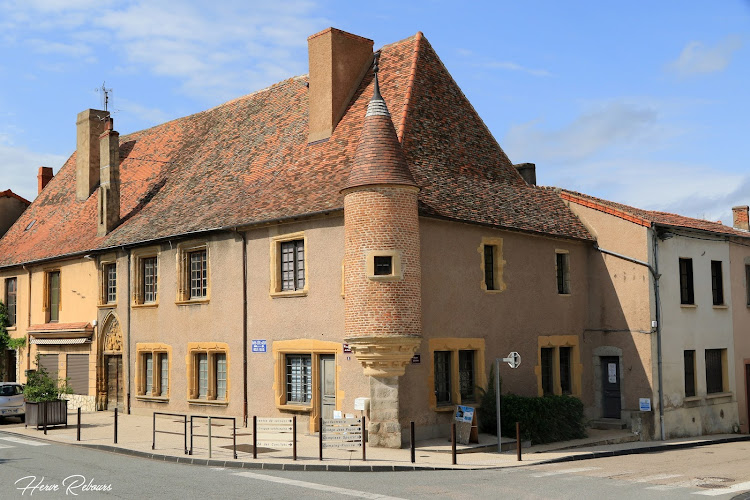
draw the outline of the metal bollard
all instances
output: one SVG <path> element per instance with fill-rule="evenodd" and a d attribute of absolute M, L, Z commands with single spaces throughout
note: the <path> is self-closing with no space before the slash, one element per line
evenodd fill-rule
<path fill-rule="evenodd" d="M 43 429 L 44 435 L 47 435 L 47 406 L 49 405 L 44 404 L 42 405 L 43 411 L 42 410 L 43 416 Z"/>
<path fill-rule="evenodd" d="M 117 444 L 118 424 L 118 409 L 119 408 L 115 407 L 114 412 L 114 444 Z"/>
<path fill-rule="evenodd" d="M 521 461 L 522 459 L 521 443 L 520 430 L 520 423 L 516 421 L 516 434 L 517 456 L 517 461 Z"/>
<path fill-rule="evenodd" d="M 212 450 L 211 423 L 211 418 L 209 415 L 208 420 L 208 434 L 207 432 L 208 438 L 208 450 L 209 458 L 212 458 Z"/>
<path fill-rule="evenodd" d="M 253 416 L 252 432 L 253 438 L 253 459 L 257 459 L 257 416 Z"/>
<path fill-rule="evenodd" d="M 293 433 L 292 431 L 293 437 L 293 460 L 297 461 L 297 419 L 296 415 L 294 416 L 293 417 Z"/>
<path fill-rule="evenodd" d="M 81 407 L 78 407 L 77 412 L 77 441 L 81 441 Z"/>
<path fill-rule="evenodd" d="M 452 464 L 455 465 L 457 464 L 456 440 L 456 425 L 455 421 L 454 421 L 451 426 L 451 432 L 452 460 Z"/>
<path fill-rule="evenodd" d="M 361 432 L 362 432 L 361 440 L 362 450 L 362 457 L 363 461 L 366 461 L 366 450 L 365 435 L 366 421 L 366 417 L 362 416 Z"/>
<path fill-rule="evenodd" d="M 410 445 L 411 463 L 415 463 L 415 422 L 411 420 L 410 425 Z"/>
<path fill-rule="evenodd" d="M 321 416 L 319 419 L 319 460 L 323 461 L 323 419 Z"/>

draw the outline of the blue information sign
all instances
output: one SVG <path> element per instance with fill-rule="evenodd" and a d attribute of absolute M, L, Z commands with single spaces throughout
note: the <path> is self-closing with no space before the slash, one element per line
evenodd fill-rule
<path fill-rule="evenodd" d="M 260 340 L 251 340 L 251 348 L 253 353 L 266 353 L 267 351 L 267 342 L 264 338 Z"/>

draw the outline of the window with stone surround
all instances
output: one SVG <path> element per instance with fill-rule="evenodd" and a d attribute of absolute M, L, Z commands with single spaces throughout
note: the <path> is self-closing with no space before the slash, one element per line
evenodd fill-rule
<path fill-rule="evenodd" d="M 158 304 L 159 258 L 159 254 L 157 250 L 153 249 L 140 249 L 133 252 L 133 267 L 135 275 L 133 281 L 134 286 L 133 297 L 133 303 L 137 306 L 155 306 Z"/>
<path fill-rule="evenodd" d="M 271 269 L 271 295 L 275 297 L 286 296 L 295 296 L 306 295 L 308 289 L 306 249 L 307 243 L 304 232 L 300 232 L 272 237 L 270 243 Z"/>
<path fill-rule="evenodd" d="M 274 379 L 274 386 L 277 409 L 284 410 L 309 412 L 313 418 L 321 415 L 321 393 L 322 361 L 332 362 L 333 366 L 338 367 L 339 359 L 343 348 L 341 343 L 311 339 L 292 339 L 294 340 L 273 341 L 272 350 L 275 362 Z M 337 368 L 336 368 L 330 381 L 334 394 L 339 386 Z M 336 404 L 339 405 L 339 397 L 336 395 Z M 311 421 L 311 427 L 315 427 L 315 423 Z"/>
<path fill-rule="evenodd" d="M 403 273 L 401 259 L 401 252 L 397 250 L 374 250 L 366 252 L 366 272 L 368 279 L 375 281 L 395 281 L 403 279 Z"/>
<path fill-rule="evenodd" d="M 136 382 L 137 396 L 147 398 L 169 398 L 170 362 L 171 347 L 165 344 L 145 343 L 147 344 L 140 343 L 136 345 Z"/>
<path fill-rule="evenodd" d="M 190 404 L 226 404 L 228 400 L 229 366 L 228 345 L 224 343 L 189 343 L 188 350 L 188 396 Z"/>
<path fill-rule="evenodd" d="M 286 364 L 286 402 L 289 404 L 296 404 L 309 405 L 312 401 L 312 356 L 309 354 L 285 354 Z"/>
<path fill-rule="evenodd" d="M 100 275 L 100 291 L 99 304 L 100 306 L 113 305 L 117 303 L 117 267 L 116 262 L 106 260 L 101 262 Z"/>
<path fill-rule="evenodd" d="M 58 268 L 57 270 L 49 270 L 44 273 L 44 297 L 43 308 L 45 312 L 45 318 L 46 322 L 58 322 L 61 308 L 61 272 Z"/>
<path fill-rule="evenodd" d="M 8 326 L 12 327 L 16 325 L 17 307 L 17 278 L 15 277 L 5 278 L 5 298 L 4 302 L 6 306 L 8 314 Z"/>
<path fill-rule="evenodd" d="M 483 237 L 478 250 L 481 260 L 480 266 L 482 274 L 481 289 L 489 293 L 496 293 L 504 291 L 506 287 L 503 277 L 503 271 L 505 262 L 502 257 L 502 246 L 503 242 L 502 238 L 493 238 Z"/>
<path fill-rule="evenodd" d="M 537 379 L 539 396 L 569 394 L 581 397 L 581 382 L 582 366 L 580 362 L 580 355 L 578 345 L 578 337 L 574 335 L 566 336 L 542 336 L 538 338 L 538 363 L 535 369 Z"/>
<path fill-rule="evenodd" d="M 204 302 L 208 300 L 209 296 L 209 251 L 207 243 L 201 243 L 197 244 L 189 243 L 178 244 L 177 271 L 178 280 L 177 287 L 177 297 L 176 301 L 179 303 Z"/>
<path fill-rule="evenodd" d="M 565 250 L 555 250 L 556 264 L 556 270 L 557 292 L 562 295 L 566 295 L 571 293 L 570 264 L 569 253 Z"/>
<path fill-rule="evenodd" d="M 470 338 L 465 339 L 455 338 L 439 338 L 430 340 L 431 378 L 427 381 L 430 385 L 430 403 L 432 408 L 437 410 L 450 409 L 457 404 L 469 404 L 477 402 L 477 387 L 484 387 L 485 383 L 484 362 L 484 339 Z"/>

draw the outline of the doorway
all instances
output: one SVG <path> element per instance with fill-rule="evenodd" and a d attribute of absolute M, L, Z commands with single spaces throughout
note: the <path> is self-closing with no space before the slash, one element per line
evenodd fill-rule
<path fill-rule="evenodd" d="M 619 357 L 609 356 L 601 357 L 602 402 L 603 418 L 621 419 L 621 393 L 620 380 Z"/>
<path fill-rule="evenodd" d="M 16 358 L 16 351 L 12 349 L 7 349 L 4 363 L 5 375 L 3 381 L 8 382 L 16 382 L 16 365 L 17 361 Z"/>
<path fill-rule="evenodd" d="M 105 355 L 107 398 L 107 409 L 112 410 L 117 407 L 120 411 L 124 408 L 123 387 L 122 377 L 123 379 L 122 359 L 122 355 Z"/>
<path fill-rule="evenodd" d="M 320 367 L 320 399 L 321 417 L 325 419 L 329 419 L 333 418 L 334 410 L 336 410 L 336 372 L 335 355 L 326 354 L 319 357 Z"/>

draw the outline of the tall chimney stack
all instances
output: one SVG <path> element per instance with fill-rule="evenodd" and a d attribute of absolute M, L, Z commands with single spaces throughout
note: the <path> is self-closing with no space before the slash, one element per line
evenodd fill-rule
<path fill-rule="evenodd" d="M 373 56 L 373 41 L 368 39 L 333 28 L 329 28 L 308 38 L 309 66 L 309 90 L 308 94 L 309 110 L 309 142 L 325 139 L 331 136 L 363 78 L 372 64 Z"/>
<path fill-rule="evenodd" d="M 113 130 L 113 122 L 112 118 L 107 118 L 105 131 L 99 136 L 100 155 L 100 171 L 99 175 L 100 181 L 98 203 L 98 219 L 97 236 L 105 236 L 116 227 L 120 219 L 120 189 L 119 166 L 119 133 Z"/>
<path fill-rule="evenodd" d="M 78 201 L 85 201 L 94 190 L 99 182 L 100 161 L 99 156 L 100 152 L 99 137 L 104 131 L 106 126 L 106 121 L 109 117 L 109 112 L 99 110 L 89 109 L 77 114 L 76 189 L 76 197 Z"/>
<path fill-rule="evenodd" d="M 536 178 L 535 163 L 522 163 L 520 164 L 515 164 L 514 166 L 523 179 L 530 185 L 536 185 Z"/>
<path fill-rule="evenodd" d="M 733 214 L 733 228 L 746 231 L 750 231 L 750 219 L 749 217 L 750 207 L 746 205 L 744 206 L 736 206 L 732 208 Z"/>
<path fill-rule="evenodd" d="M 38 176 L 37 175 L 38 183 L 38 194 L 41 194 L 42 191 L 53 177 L 54 177 L 53 173 L 53 169 L 49 167 L 39 167 Z"/>

